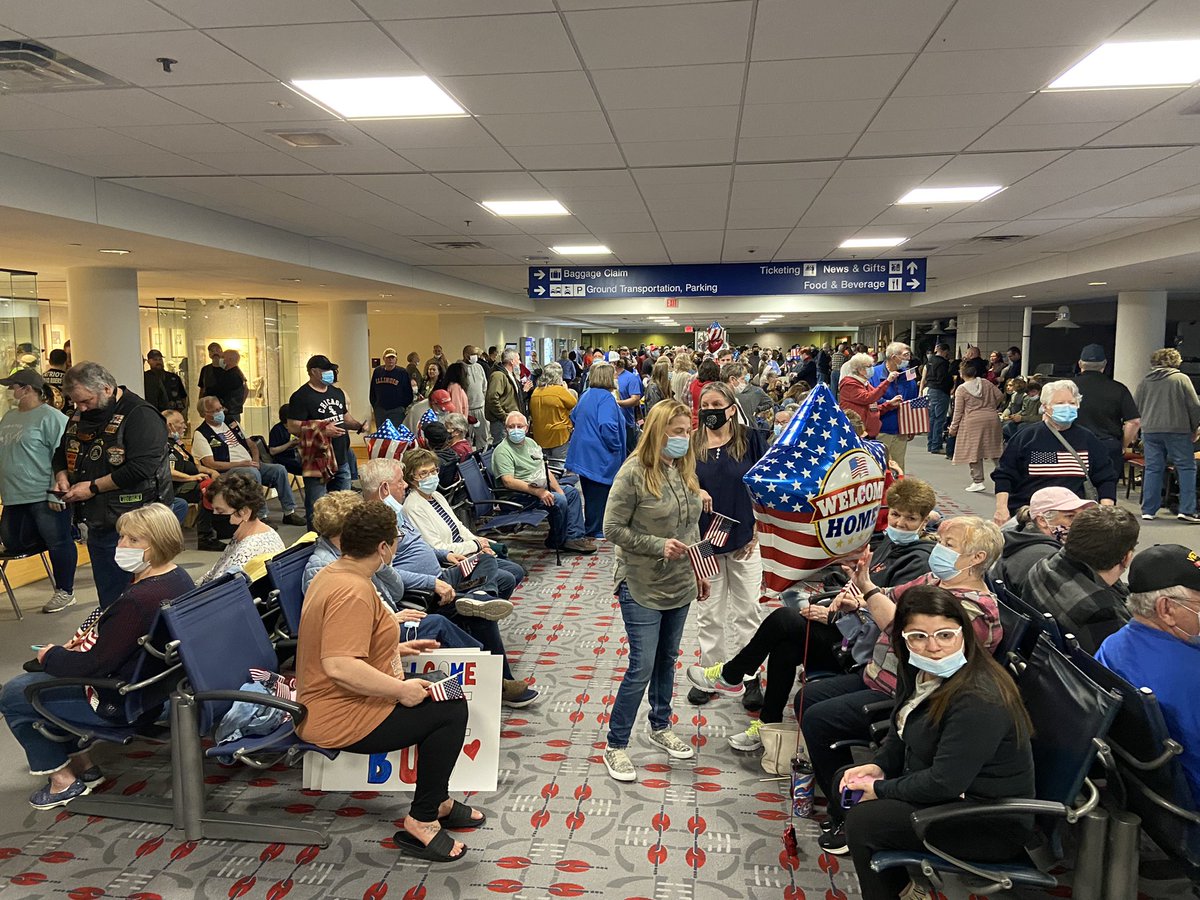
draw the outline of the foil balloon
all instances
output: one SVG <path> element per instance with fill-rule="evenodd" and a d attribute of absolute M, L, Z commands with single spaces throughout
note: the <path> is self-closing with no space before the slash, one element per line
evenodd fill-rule
<path fill-rule="evenodd" d="M 415 437 L 409 429 L 402 424 L 397 428 L 389 418 L 380 426 L 376 432 L 366 436 L 369 459 L 383 458 L 399 460 L 404 452 L 415 443 Z"/>
<path fill-rule="evenodd" d="M 710 326 L 707 335 L 707 349 L 714 354 L 724 346 L 726 333 L 724 328 L 718 322 L 714 321 Z"/>
<path fill-rule="evenodd" d="M 876 455 L 877 443 L 860 441 L 826 384 L 822 383 L 812 390 L 774 444 L 744 477 L 754 501 L 758 538 L 764 565 L 763 600 L 778 599 L 783 591 L 833 563 L 857 554 L 868 542 L 876 526 L 884 496 L 885 482 L 882 460 Z"/>

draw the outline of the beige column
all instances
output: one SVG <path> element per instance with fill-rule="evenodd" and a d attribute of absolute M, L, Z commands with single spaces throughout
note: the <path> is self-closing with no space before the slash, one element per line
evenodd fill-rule
<path fill-rule="evenodd" d="M 77 363 L 88 360 L 102 364 L 114 375 L 117 381 L 139 395 L 143 392 L 143 367 L 140 334 L 137 271 L 133 269 L 101 267 L 73 267 L 66 270 L 68 302 L 68 323 L 72 345 L 72 362 Z"/>

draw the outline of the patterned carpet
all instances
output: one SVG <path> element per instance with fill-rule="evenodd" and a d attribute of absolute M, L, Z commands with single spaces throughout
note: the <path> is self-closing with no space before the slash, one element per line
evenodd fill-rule
<path fill-rule="evenodd" d="M 644 740 L 645 706 L 630 749 L 639 773 L 637 783 L 621 785 L 608 778 L 600 756 L 610 710 L 628 656 L 623 629 L 611 590 L 609 547 L 592 557 L 568 556 L 556 567 L 553 555 L 520 540 L 515 547 L 532 574 L 515 599 L 519 609 L 504 626 L 515 670 L 543 691 L 539 704 L 521 711 L 505 710 L 499 791 L 470 799 L 490 815 L 485 827 L 462 834 L 471 851 L 461 863 L 433 866 L 409 860 L 393 850 L 392 836 L 407 808 L 407 795 L 321 793 L 300 790 L 300 771 L 280 766 L 266 772 L 210 766 L 211 808 L 254 812 L 268 834 L 272 822 L 313 823 L 329 830 L 333 841 L 327 849 L 278 844 L 188 843 L 168 828 L 18 808 L 5 809 L 0 838 L 0 898 L 160 898 L 292 898 L 440 900 L 508 896 L 516 898 L 583 897 L 706 900 L 761 898 L 844 900 L 859 895 L 849 861 L 819 853 L 814 822 L 799 822 L 800 856 L 795 863 L 785 858 L 780 837 L 787 814 L 780 782 L 763 782 L 756 755 L 730 751 L 725 738 L 748 723 L 738 700 L 721 699 L 699 710 L 686 704 L 677 680 L 677 728 L 699 751 L 695 760 L 674 762 Z M 160 748 L 101 748 L 96 756 L 113 778 L 106 789 L 126 795 L 161 795 L 169 784 L 168 756 Z M 1184 896 L 1184 884 L 1148 883 L 1146 897 Z M 684 662 L 696 653 L 693 621 L 684 633 Z"/>

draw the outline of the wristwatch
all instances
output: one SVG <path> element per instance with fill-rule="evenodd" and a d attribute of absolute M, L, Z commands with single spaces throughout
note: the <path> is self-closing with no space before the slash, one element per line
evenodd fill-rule
<path fill-rule="evenodd" d="M 97 495 L 101 492 L 98 486 L 97 481 L 94 480 L 89 483 L 89 490 L 93 496 Z"/>

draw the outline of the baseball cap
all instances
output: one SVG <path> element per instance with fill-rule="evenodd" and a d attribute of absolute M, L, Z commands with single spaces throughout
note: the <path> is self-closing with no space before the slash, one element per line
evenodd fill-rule
<path fill-rule="evenodd" d="M 1081 498 L 1072 491 L 1064 487 L 1046 487 L 1034 492 L 1030 499 L 1029 508 L 1031 516 L 1043 515 L 1051 511 L 1071 511 L 1097 505 L 1095 501 Z"/>
<path fill-rule="evenodd" d="M 161 351 L 157 349 L 151 349 L 146 355 L 147 359 L 152 358 L 157 358 L 161 359 L 163 355 Z"/>
<path fill-rule="evenodd" d="M 388 347 L 384 350 L 383 355 L 384 360 L 389 357 L 397 357 L 396 349 Z"/>
<path fill-rule="evenodd" d="M 323 371 L 335 369 L 338 367 L 325 355 L 319 354 L 309 358 L 306 365 L 306 370 L 317 368 Z"/>
<path fill-rule="evenodd" d="M 1184 546 L 1173 544 L 1160 544 L 1135 553 L 1128 572 L 1128 586 L 1132 593 L 1144 593 L 1177 586 L 1200 591 L 1200 555 Z"/>
<path fill-rule="evenodd" d="M 449 439 L 449 433 L 445 425 L 440 422 L 430 422 L 423 426 L 422 431 L 427 442 L 430 446 L 441 447 L 445 445 Z"/>
<path fill-rule="evenodd" d="M 449 392 L 445 390 L 440 389 L 432 392 L 430 396 L 430 401 L 431 405 L 443 411 L 449 411 L 453 408 L 451 398 Z"/>
<path fill-rule="evenodd" d="M 26 385 L 41 390 L 44 385 L 44 381 L 41 375 L 32 369 L 25 368 L 17 371 L 7 377 L 0 380 L 0 385 L 7 387 L 18 385 Z"/>
<path fill-rule="evenodd" d="M 1107 362 L 1106 352 L 1101 345 L 1093 343 L 1085 346 L 1080 354 L 1079 360 L 1083 362 Z"/>

